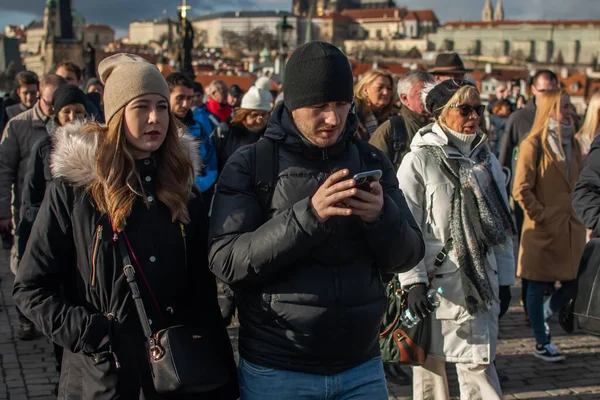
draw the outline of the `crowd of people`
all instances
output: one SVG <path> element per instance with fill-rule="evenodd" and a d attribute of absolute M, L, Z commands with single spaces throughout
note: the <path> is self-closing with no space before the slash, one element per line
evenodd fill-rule
<path fill-rule="evenodd" d="M 376 68 L 355 80 L 346 55 L 328 42 L 312 42 L 298 47 L 287 61 L 282 93 L 272 92 L 271 80 L 259 77 L 247 91 L 217 79 L 204 87 L 182 72 L 163 77 L 157 67 L 134 55 L 118 54 L 101 61 L 97 77 L 84 83 L 80 67 L 66 61 L 41 78 L 26 70 L 17 76 L 15 92 L 1 104 L 0 179 L 0 228 L 11 250 L 10 265 L 15 277 L 13 294 L 20 320 L 19 339 L 32 341 L 39 331 L 53 342 L 60 379 L 56 393 L 59 399 L 143 398 L 246 399 L 388 399 L 386 380 L 407 385 L 412 381 L 401 364 L 382 361 L 379 343 L 388 282 L 397 276 L 406 299 L 405 307 L 416 317 L 432 321 L 426 361 L 413 367 L 412 382 L 414 399 L 450 399 L 446 363 L 455 364 L 462 398 L 502 399 L 501 379 L 494 365 L 500 318 L 508 311 L 516 275 L 522 278 L 522 303 L 536 343 L 531 354 L 548 363 L 566 359 L 552 340 L 548 322 L 556 313 L 565 332 L 574 331 L 572 311 L 582 255 L 588 239 L 600 234 L 600 168 L 594 154 L 600 147 L 600 94 L 593 95 L 582 123 L 552 70 L 538 70 L 529 81 L 532 95 L 527 101 L 514 81 L 498 85 L 496 97 L 486 105 L 457 53 L 440 54 L 431 71 L 412 71 L 400 77 Z M 160 347 L 160 334 L 178 326 L 193 326 L 203 333 L 193 337 L 212 350 L 176 366 L 177 376 L 155 368 L 166 352 L 173 352 L 173 363 L 195 353 L 191 341 Z M 237 367 L 226 328 L 236 313 L 239 321 L 239 360 Z M 212 382 L 190 386 L 184 370 L 191 363 L 208 363 L 194 380 Z M 444 292 L 436 308 L 428 297 L 431 288 Z M 177 381 L 181 389 L 165 390 L 164 381 Z M 217 302 L 217 281 L 226 299 Z M 377 177 L 363 182 L 356 173 Z"/>

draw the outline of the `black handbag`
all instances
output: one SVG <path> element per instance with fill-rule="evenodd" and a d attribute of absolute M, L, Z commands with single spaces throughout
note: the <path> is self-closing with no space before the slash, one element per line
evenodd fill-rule
<path fill-rule="evenodd" d="M 407 300 L 407 292 L 402 289 L 396 274 L 387 286 L 387 307 L 382 321 L 380 335 L 380 348 L 383 362 L 396 364 L 400 363 L 410 365 L 424 365 L 429 351 L 431 336 L 431 316 L 429 316 L 410 328 L 403 325 L 400 316 L 406 308 Z"/>
<path fill-rule="evenodd" d="M 428 355 L 431 341 L 431 314 L 412 327 L 405 326 L 402 322 L 401 315 L 407 308 L 408 291 L 403 290 L 397 274 L 395 274 L 386 288 L 387 300 L 387 307 L 381 323 L 379 340 L 382 359 L 384 363 L 415 365 L 423 365 Z M 453 241 L 449 239 L 436 257 L 434 264 L 435 268 L 439 268 L 446 259 Z"/>
<path fill-rule="evenodd" d="M 155 388 L 158 393 L 201 393 L 211 391 L 224 386 L 235 379 L 233 369 L 229 362 L 229 357 L 224 356 L 223 346 L 219 345 L 222 341 L 213 331 L 190 325 L 180 325 L 167 328 L 153 334 L 150 325 L 135 277 L 136 271 L 129 258 L 129 251 L 136 262 L 138 271 L 145 282 L 153 298 L 154 294 L 148 284 L 141 267 L 124 231 L 118 237 L 119 246 L 124 265 L 123 270 L 128 282 L 145 337 L 147 346 L 148 358 Z"/>

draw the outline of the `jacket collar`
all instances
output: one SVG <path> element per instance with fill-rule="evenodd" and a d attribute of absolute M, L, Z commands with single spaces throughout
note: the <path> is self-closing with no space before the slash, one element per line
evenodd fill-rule
<path fill-rule="evenodd" d="M 307 159 L 319 159 L 326 160 L 332 157 L 335 158 L 344 151 L 349 142 L 355 134 L 358 126 L 358 118 L 353 110 L 349 113 L 344 130 L 335 144 L 327 147 L 319 147 L 309 142 L 298 130 L 293 121 L 292 114 L 281 101 L 273 111 L 268 123 L 264 136 L 272 139 L 282 144 L 291 150 L 297 152 L 301 152 Z"/>
<path fill-rule="evenodd" d="M 417 133 L 411 144 L 411 150 L 416 150 L 426 146 L 435 146 L 442 149 L 446 158 L 465 161 L 472 162 L 472 158 L 485 148 L 484 144 L 487 142 L 487 135 L 479 129 L 475 143 L 468 157 L 462 154 L 456 147 L 452 145 L 446 133 L 439 124 L 436 122 L 426 126 L 417 132 Z"/>
<path fill-rule="evenodd" d="M 53 151 L 51 155 L 50 162 L 53 178 L 60 178 L 64 179 L 76 187 L 87 186 L 96 179 L 96 157 L 98 149 L 98 139 L 102 126 L 98 123 L 86 121 L 77 121 L 57 128 L 53 136 Z M 187 150 L 195 170 L 195 176 L 199 175 L 201 168 L 201 161 L 196 140 L 184 130 L 179 130 L 180 139 Z M 83 127 L 88 124 L 92 126 L 93 130 L 81 133 Z"/>
<path fill-rule="evenodd" d="M 45 115 L 41 109 L 39 102 L 39 101 L 34 105 L 33 109 L 33 113 L 32 124 L 34 128 L 45 128 L 47 123 L 51 120 L 51 118 Z"/>

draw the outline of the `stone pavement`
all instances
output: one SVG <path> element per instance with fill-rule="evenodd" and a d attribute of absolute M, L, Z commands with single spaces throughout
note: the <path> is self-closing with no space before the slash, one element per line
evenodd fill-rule
<path fill-rule="evenodd" d="M 501 328 L 497 364 L 499 373 L 508 379 L 502 383 L 505 399 L 600 399 L 600 339 L 580 332 L 570 335 L 564 334 L 556 322 L 551 324 L 554 341 L 567 356 L 567 360 L 563 363 L 553 364 L 545 363 L 534 358 L 532 354 L 534 346 L 531 331 L 524 320 L 522 310 L 518 305 L 519 288 L 513 288 L 513 306 L 501 322 Z M 11 294 L 13 278 L 8 266 L 8 251 L 0 250 L 0 349 L 0 399 L 21 400 L 49 400 L 55 398 L 51 395 L 58 378 L 55 368 L 51 343 L 42 336 L 30 342 L 19 341 L 16 337 L 19 324 Z M 390 400 L 411 399 L 411 388 L 389 385 Z M 448 375 L 451 382 L 451 395 L 458 396 L 457 380 L 452 368 L 448 368 Z M 234 324 L 229 331 L 236 348 L 237 330 Z"/>

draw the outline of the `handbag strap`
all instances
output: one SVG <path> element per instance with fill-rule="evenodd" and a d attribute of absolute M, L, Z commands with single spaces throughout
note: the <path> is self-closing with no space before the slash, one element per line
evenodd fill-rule
<path fill-rule="evenodd" d="M 135 270 L 132 264 L 122 235 L 116 234 L 120 252 L 123 259 L 123 271 L 127 279 L 132 295 L 144 334 L 144 336 L 152 340 L 152 332 L 147 315 L 135 277 Z"/>

